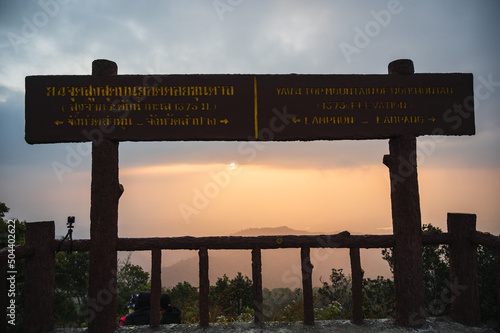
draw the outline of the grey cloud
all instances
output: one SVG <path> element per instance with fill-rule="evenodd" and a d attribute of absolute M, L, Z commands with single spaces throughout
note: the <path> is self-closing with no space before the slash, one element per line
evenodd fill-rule
<path fill-rule="evenodd" d="M 25 75 L 48 74 L 90 74 L 92 59 L 106 58 L 117 62 L 120 74 L 177 73 L 375 73 L 386 74 L 388 62 L 398 58 L 412 58 L 417 72 L 474 72 L 475 77 L 492 75 L 494 81 L 500 81 L 498 20 L 495 15 L 500 7 L 496 1 L 485 1 L 482 6 L 465 1 L 440 3 L 401 1 L 403 9 L 399 14 L 391 16 L 391 22 L 377 34 L 347 62 L 339 47 L 340 42 L 354 43 L 356 25 L 363 30 L 370 21 L 377 22 L 372 13 L 387 10 L 387 1 L 286 1 L 244 1 L 224 12 L 222 20 L 212 1 L 70 1 L 65 4 L 60 4 L 58 12 L 15 54 L 6 36 L 8 32 L 22 33 L 24 18 L 32 21 L 34 15 L 43 10 L 36 1 L 16 1 L 2 2 L 0 26 L 0 85 L 0 110 L 2 138 L 10 142 L 0 144 L 1 148 L 11 152 L 12 159 L 8 163 L 34 161 L 49 165 L 53 161 L 64 161 L 67 153 L 66 145 L 28 146 L 23 142 L 23 94 L 13 94 L 6 88 L 22 92 Z M 386 141 L 354 142 L 343 141 L 330 143 L 268 143 L 252 162 L 300 167 L 311 165 L 325 168 L 379 162 L 386 149 Z M 246 158 L 237 152 L 239 143 L 185 143 L 123 143 L 120 148 L 123 165 L 188 162 L 193 163 L 221 162 Z M 460 140 L 450 140 L 446 146 L 450 164 L 442 160 L 443 165 L 472 164 L 472 155 L 485 151 L 494 151 L 498 145 L 497 136 L 486 135 L 476 147 L 475 140 L 467 141 L 467 152 L 460 151 Z M 500 102 L 500 87 L 478 105 L 476 116 L 478 132 L 493 133 L 499 129 L 500 117 L 496 107 Z M 498 167 L 498 159 L 482 154 L 483 164 Z M 16 114 L 6 113 L 6 107 L 16 109 Z M 7 105 L 1 102 L 7 93 Z M 144 156 L 142 161 L 135 156 Z"/>

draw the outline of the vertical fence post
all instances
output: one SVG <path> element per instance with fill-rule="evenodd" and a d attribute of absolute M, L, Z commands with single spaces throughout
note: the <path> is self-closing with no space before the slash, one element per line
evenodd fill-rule
<path fill-rule="evenodd" d="M 199 252 L 199 300 L 200 322 L 200 327 L 209 327 L 209 268 L 208 251 L 206 247 L 200 247 Z"/>
<path fill-rule="evenodd" d="M 497 322 L 500 327 L 500 247 L 496 247 L 495 250 L 496 273 L 496 279 L 497 299 L 497 306 L 498 318 Z"/>
<path fill-rule="evenodd" d="M 302 277 L 303 289 L 304 315 L 304 325 L 314 325 L 314 312 L 313 301 L 312 278 L 312 274 L 313 266 L 310 259 L 310 248 L 306 247 L 301 248 Z"/>
<path fill-rule="evenodd" d="M 263 306 L 262 283 L 262 269 L 261 252 L 260 248 L 257 247 L 252 250 L 252 274 L 253 286 L 254 322 L 259 325 L 263 323 Z"/>
<path fill-rule="evenodd" d="M 54 329 L 54 295 L 55 273 L 55 254 L 51 247 L 55 236 L 54 222 L 48 222 L 26 223 L 26 243 L 36 249 L 33 255 L 26 258 L 25 275 L 24 315 L 23 332 L 48 332 Z"/>
<path fill-rule="evenodd" d="M 395 245 L 393 251 L 396 308 L 395 321 L 403 325 L 418 326 L 425 324 L 423 285 L 422 250 L 421 218 L 417 171 L 417 158 L 416 136 L 401 136 L 389 139 L 390 154 L 384 156 L 384 163 L 389 169 L 390 173 L 393 231 L 395 238 Z M 404 59 L 394 61 L 389 64 L 389 74 L 400 75 L 409 75 L 414 73 L 413 62 L 409 60 Z"/>
<path fill-rule="evenodd" d="M 160 321 L 160 305 L 161 283 L 161 249 L 157 248 L 152 249 L 152 258 L 151 281 L 151 302 L 150 323 L 150 327 L 155 328 L 159 327 Z"/>
<path fill-rule="evenodd" d="M 121 194 L 121 189 L 118 179 L 118 142 L 105 139 L 104 134 L 110 131 L 110 127 L 92 129 L 92 132 L 92 157 L 91 194 L 91 208 L 90 217 L 91 221 L 90 232 L 91 239 L 89 277 L 89 322 L 88 329 L 89 333 L 109 333 L 114 331 L 116 327 L 117 295 L 116 277 L 117 269 L 117 255 L 116 248 L 118 233 L 118 201 Z M 105 60 L 95 60 L 92 64 L 92 75 L 101 76 L 112 76 L 117 74 L 117 63 Z"/>
<path fill-rule="evenodd" d="M 468 325 L 475 325 L 480 323 L 480 306 L 478 285 L 477 264 L 477 246 L 471 240 L 472 233 L 476 231 L 476 214 L 456 214 L 448 213 L 447 220 L 447 225 L 448 231 L 453 237 L 450 247 L 450 276 L 451 298 L 452 302 L 451 309 L 451 318 L 455 321 Z"/>
<path fill-rule="evenodd" d="M 0 282 L 0 297 L 0 307 L 1 311 L 0 322 L 0 330 L 7 332 L 7 326 L 8 322 L 5 314 L 8 313 L 7 307 L 9 306 L 8 304 L 7 289 L 8 291 L 7 284 L 7 273 L 8 269 L 7 254 L 5 257 L 5 260 L 3 256 L 0 256 Z"/>
<path fill-rule="evenodd" d="M 352 322 L 355 324 L 363 324 L 363 316 L 362 305 L 363 297 L 362 292 L 363 272 L 361 267 L 360 254 L 360 248 L 350 248 L 351 273 L 352 281 Z"/>

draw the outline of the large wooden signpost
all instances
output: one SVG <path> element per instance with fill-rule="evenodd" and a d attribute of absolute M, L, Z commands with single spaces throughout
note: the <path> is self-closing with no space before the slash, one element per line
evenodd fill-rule
<path fill-rule="evenodd" d="M 378 139 L 406 135 L 471 135 L 475 132 L 472 99 L 472 74 L 365 75 L 160 75 L 142 76 L 136 75 L 104 76 L 31 76 L 26 78 L 26 139 L 28 143 L 93 141 L 97 136 L 116 141 L 228 140 L 264 140 L 269 141 L 298 140 Z M 459 113 L 453 105 L 465 105 Z"/>
<path fill-rule="evenodd" d="M 393 253 L 396 302 L 396 321 L 406 325 L 416 325 L 425 320 L 423 294 L 422 278 L 421 221 L 417 174 L 416 137 L 423 135 L 475 135 L 473 83 L 472 74 L 414 74 L 413 63 L 404 59 L 389 63 L 389 75 L 117 75 L 117 64 L 106 60 L 94 60 L 92 76 L 30 76 L 26 78 L 26 140 L 29 144 L 92 141 L 91 233 L 89 307 L 89 332 L 112 332 L 116 324 L 116 247 L 118 219 L 118 200 L 123 189 L 118 181 L 118 141 L 247 140 L 274 141 L 364 139 L 389 139 L 390 154 L 385 156 L 383 161 L 390 170 L 393 231 L 396 239 Z"/>

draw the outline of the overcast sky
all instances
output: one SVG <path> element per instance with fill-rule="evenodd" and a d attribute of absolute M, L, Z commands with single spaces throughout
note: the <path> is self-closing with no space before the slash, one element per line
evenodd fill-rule
<path fill-rule="evenodd" d="M 419 170 L 422 222 L 446 227 L 446 212 L 464 212 L 478 214 L 478 229 L 500 234 L 500 113 L 498 107 L 500 103 L 500 1 L 409 1 L 329 1 L 211 0 L 167 1 L 25 0 L 0 2 L 0 200 L 12 209 L 6 217 L 30 221 L 55 220 L 57 235 L 66 234 L 66 216 L 76 215 L 75 238 L 89 238 L 90 186 L 90 145 L 76 143 L 29 145 L 24 141 L 24 82 L 27 75 L 89 75 L 94 59 L 108 59 L 117 62 L 119 74 L 188 74 L 201 73 L 290 74 L 386 74 L 388 62 L 403 58 L 413 59 L 416 73 L 474 73 L 476 135 L 460 137 L 419 137 Z M 119 235 L 129 237 L 225 234 L 252 227 L 269 227 L 287 225 L 296 229 L 326 232 L 346 230 L 365 233 L 391 233 L 389 170 L 382 164 L 383 155 L 388 153 L 388 140 L 360 141 L 267 143 L 250 158 L 241 154 L 238 142 L 216 142 L 120 143 L 120 181 L 126 189 L 120 201 Z M 214 195 L 199 197 L 212 184 L 219 186 Z M 57 171 L 58 164 L 66 166 L 66 172 Z M 183 208 L 192 207 L 188 215 Z"/>

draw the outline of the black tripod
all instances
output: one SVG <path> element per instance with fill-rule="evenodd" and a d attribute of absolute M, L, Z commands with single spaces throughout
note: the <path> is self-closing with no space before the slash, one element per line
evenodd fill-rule
<path fill-rule="evenodd" d="M 75 222 L 75 217 L 73 216 L 69 216 L 68 218 L 67 225 L 68 231 L 65 237 L 59 242 L 58 247 L 56 252 L 59 252 L 62 244 L 69 236 L 70 244 L 70 248 L 68 252 L 68 253 L 72 253 L 72 239 L 73 225 Z"/>

